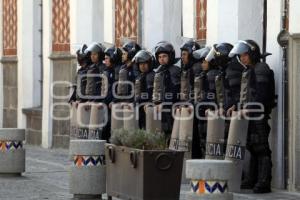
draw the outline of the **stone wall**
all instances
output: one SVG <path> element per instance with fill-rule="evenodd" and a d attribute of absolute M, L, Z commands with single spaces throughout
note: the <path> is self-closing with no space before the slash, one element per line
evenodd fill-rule
<path fill-rule="evenodd" d="M 23 112 L 26 116 L 26 142 L 27 144 L 36 145 L 41 145 L 42 141 L 42 118 L 42 111 L 41 107 L 37 107 L 35 108 L 23 109 Z"/>

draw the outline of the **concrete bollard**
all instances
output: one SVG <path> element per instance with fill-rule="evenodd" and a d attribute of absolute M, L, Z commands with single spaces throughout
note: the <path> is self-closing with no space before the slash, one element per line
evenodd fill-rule
<path fill-rule="evenodd" d="M 74 198 L 81 198 L 102 199 L 102 194 L 106 192 L 106 175 L 105 152 L 105 140 L 70 140 L 70 155 L 73 156 L 73 164 L 70 169 L 70 193 L 74 194 Z"/>
<path fill-rule="evenodd" d="M 209 160 L 200 159 L 196 160 L 186 160 L 186 177 L 191 180 L 191 191 L 187 195 L 187 200 L 205 199 L 214 200 L 233 200 L 233 194 L 228 192 L 228 181 L 232 175 L 232 162 L 224 160 Z"/>
<path fill-rule="evenodd" d="M 25 139 L 25 130 L 23 129 L 7 128 L 1 128 L 0 131 L 0 175 L 9 176 L 20 176 L 24 171 L 25 173 L 25 150 L 23 147 L 23 142 Z"/>
<path fill-rule="evenodd" d="M 232 118 L 230 124 L 229 132 L 226 151 L 225 160 L 228 160 L 233 162 L 233 169 L 231 169 L 235 172 L 234 174 L 229 181 L 229 187 L 231 192 L 240 192 L 241 179 L 242 177 L 243 162 L 245 155 L 245 151 L 246 143 L 248 128 L 248 120 L 244 119 L 242 119 L 241 115 L 241 111 L 237 111 L 239 112 L 233 112 L 232 114 Z"/>
<path fill-rule="evenodd" d="M 219 117 L 217 113 L 219 111 L 208 111 L 208 115 L 207 126 L 207 130 L 206 149 L 206 154 L 205 159 L 218 159 L 223 160 L 224 158 L 224 139 L 225 125 L 225 121 L 223 118 Z"/>

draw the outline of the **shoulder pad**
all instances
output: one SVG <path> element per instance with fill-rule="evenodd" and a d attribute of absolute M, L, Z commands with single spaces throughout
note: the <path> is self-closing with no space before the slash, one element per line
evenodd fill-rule
<path fill-rule="evenodd" d="M 256 64 L 254 69 L 256 73 L 261 73 L 259 74 L 268 73 L 266 74 L 270 73 L 271 69 L 270 68 L 266 63 L 260 62 Z"/>
<path fill-rule="evenodd" d="M 226 67 L 226 71 L 236 71 L 243 72 L 244 68 L 245 69 L 240 63 L 236 62 L 231 62 L 230 64 L 229 62 L 227 69 Z"/>
<path fill-rule="evenodd" d="M 270 68 L 266 63 L 261 63 L 261 62 L 256 64 L 254 69 L 256 77 L 257 82 L 266 82 L 270 81 L 270 75 L 272 74 L 272 70 Z"/>
<path fill-rule="evenodd" d="M 149 81 L 153 81 L 155 74 L 152 70 L 151 72 L 149 72 L 146 76 L 146 80 Z"/>
<path fill-rule="evenodd" d="M 180 73 L 180 67 L 176 65 L 170 65 L 172 66 L 168 66 L 170 67 L 168 68 L 170 72 L 176 73 Z"/>

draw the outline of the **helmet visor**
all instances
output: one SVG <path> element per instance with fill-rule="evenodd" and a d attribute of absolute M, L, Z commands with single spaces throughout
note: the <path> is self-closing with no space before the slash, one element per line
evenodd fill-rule
<path fill-rule="evenodd" d="M 230 57 L 232 58 L 233 57 L 237 55 L 240 55 L 249 51 L 250 49 L 249 45 L 247 43 L 243 41 L 239 41 L 238 43 L 234 45 L 233 49 L 230 51 L 229 56 Z"/>
<path fill-rule="evenodd" d="M 216 50 L 215 49 L 215 44 L 211 49 L 210 51 L 205 58 L 206 61 L 210 62 L 214 59 L 215 59 Z"/>

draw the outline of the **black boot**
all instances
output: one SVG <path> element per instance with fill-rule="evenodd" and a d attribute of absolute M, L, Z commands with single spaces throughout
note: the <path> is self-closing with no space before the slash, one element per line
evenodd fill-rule
<path fill-rule="evenodd" d="M 253 189 L 256 183 L 257 179 L 258 163 L 257 159 L 256 157 L 251 155 L 249 167 L 244 179 L 241 184 L 241 189 Z"/>
<path fill-rule="evenodd" d="M 272 165 L 271 158 L 268 156 L 260 156 L 258 159 L 258 181 L 254 187 L 253 190 L 254 193 L 267 193 L 271 192 L 271 173 Z"/>

